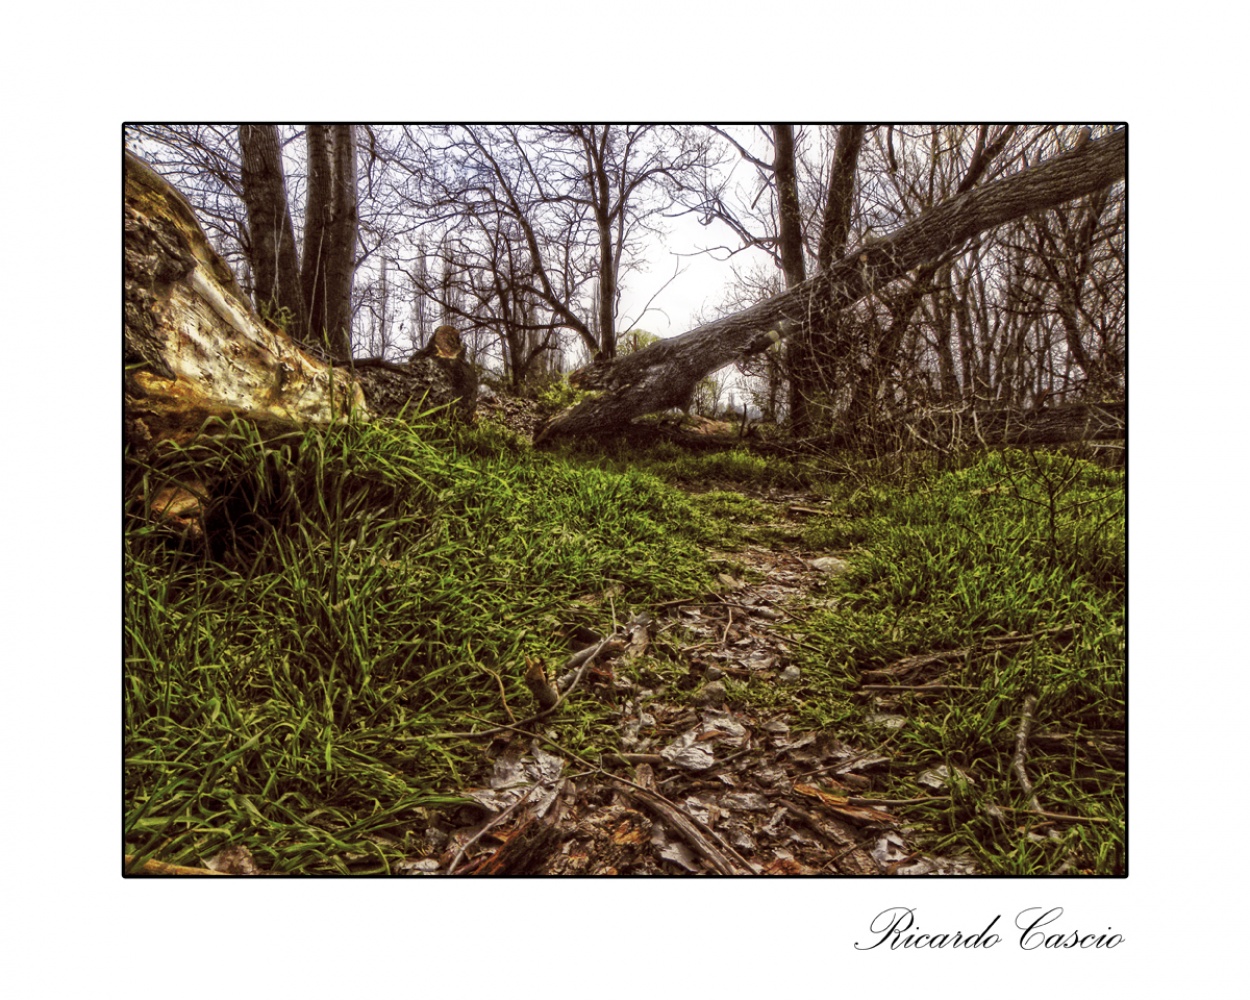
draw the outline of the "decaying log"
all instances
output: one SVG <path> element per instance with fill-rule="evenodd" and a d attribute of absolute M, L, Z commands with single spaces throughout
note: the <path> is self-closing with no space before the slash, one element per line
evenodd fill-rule
<path fill-rule="evenodd" d="M 362 387 L 370 409 L 374 413 L 392 416 L 418 402 L 424 407 L 450 407 L 452 414 L 467 420 L 473 417 L 477 400 L 478 376 L 466 356 L 466 349 L 456 328 L 443 324 L 435 330 L 428 345 L 402 365 L 374 359 L 353 363 L 353 371 Z"/>
<path fill-rule="evenodd" d="M 988 408 L 973 406 L 920 410 L 898 421 L 876 424 L 868 434 L 852 427 L 835 434 L 791 442 L 779 442 L 758 446 L 761 451 L 826 450 L 851 445 L 868 437 L 881 441 L 895 441 L 900 448 L 918 447 L 944 450 L 983 446 L 1002 446 L 1050 445 L 1081 441 L 1112 441 L 1126 437 L 1127 414 L 1125 402 L 1071 403 L 1040 410 L 1023 410 L 999 407 Z"/>
<path fill-rule="evenodd" d="M 324 423 L 348 417 L 353 410 L 366 411 L 362 390 L 346 373 L 304 352 L 281 332 L 256 318 L 230 270 L 210 245 L 186 200 L 166 181 L 136 156 L 125 154 L 124 255 L 124 302 L 125 426 L 128 443 L 141 452 L 162 440 L 184 441 L 195 435 L 208 417 L 238 415 L 260 422 L 285 424 Z"/>
<path fill-rule="evenodd" d="M 1123 402 L 1113 403 L 1073 403 L 1042 410 L 982 409 L 973 408 L 925 411 L 907 422 L 906 426 L 933 443 L 945 446 L 975 444 L 1038 445 L 1083 440 L 1108 440 L 1124 438 L 1126 430 L 1126 407 Z"/>
<path fill-rule="evenodd" d="M 575 372 L 574 383 L 599 393 L 556 417 L 538 436 L 539 441 L 559 436 L 596 435 L 616 431 L 638 416 L 685 404 L 701 379 L 731 363 L 760 352 L 810 322 L 812 316 L 841 310 L 917 267 L 934 260 L 982 232 L 1032 212 L 1051 208 L 1108 186 L 1124 176 L 1126 165 L 1126 130 L 1122 129 L 1046 162 L 954 197 L 886 238 L 860 246 L 814 278 L 753 307 L 617 359 Z"/>
<path fill-rule="evenodd" d="M 135 454 L 145 454 L 161 441 L 185 442 L 198 433 L 208 418 L 235 416 L 281 429 L 396 413 L 404 404 L 423 409 L 459 402 L 454 412 L 470 416 L 476 400 L 476 383 L 454 330 L 425 355 L 406 364 L 361 368 L 338 366 L 293 342 L 283 331 L 258 318 L 230 270 L 209 243 L 192 210 L 180 193 L 143 161 L 127 151 L 124 166 L 124 423 L 127 442 Z"/>

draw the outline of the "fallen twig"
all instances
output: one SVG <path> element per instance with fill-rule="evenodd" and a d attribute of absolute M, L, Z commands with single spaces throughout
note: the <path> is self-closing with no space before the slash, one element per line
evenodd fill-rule
<path fill-rule="evenodd" d="M 662 766 L 669 763 L 664 757 L 658 754 L 640 753 L 605 753 L 605 758 L 628 764 L 647 764 L 655 766 Z"/>
<path fill-rule="evenodd" d="M 950 800 L 950 796 L 944 795 L 936 795 L 906 799 L 886 799 L 863 797 L 848 797 L 848 801 L 851 805 L 864 806 L 896 806 L 927 803 Z"/>
<path fill-rule="evenodd" d="M 879 670 L 865 670 L 861 672 L 861 678 L 873 680 L 904 679 L 927 667 L 959 662 L 967 658 L 1004 650 L 1014 646 L 1045 638 L 1062 639 L 1072 634 L 1076 627 L 1072 625 L 1063 625 L 1031 633 L 984 637 L 974 645 L 951 650 L 930 652 L 904 657 Z"/>
<path fill-rule="evenodd" d="M 1033 694 L 1024 699 L 1021 724 L 1017 733 L 1016 749 L 1011 765 L 1028 797 L 1032 812 L 1042 813 L 1040 804 L 1024 766 L 1027 749 L 1028 738 L 1032 725 L 1037 699 Z"/>
<path fill-rule="evenodd" d="M 147 859 L 135 869 L 130 868 L 135 865 L 136 855 L 124 855 L 124 863 L 128 874 L 167 875 L 175 875 L 212 876 L 227 875 L 228 873 L 205 868 L 189 867 L 162 862 L 154 859 Z"/>
<path fill-rule="evenodd" d="M 1100 817 L 1085 817 L 1068 814 L 1051 812 L 1039 809 L 1024 809 L 1016 807 L 997 806 L 1001 811 L 1037 816 L 1051 821 L 1097 824 L 1111 824 L 1113 820 Z"/>
<path fill-rule="evenodd" d="M 501 677 L 497 671 L 492 670 L 484 664 L 479 664 L 482 670 L 494 678 L 499 689 L 502 705 L 510 721 L 515 721 L 515 718 L 507 702 L 506 691 Z"/>
<path fill-rule="evenodd" d="M 609 636 L 595 645 L 572 656 L 565 664 L 570 665 L 576 661 L 580 661 L 581 665 L 572 681 L 552 706 L 511 725 L 503 725 L 484 730 L 427 734 L 415 737 L 402 738 L 395 741 L 404 744 L 436 739 L 450 739 L 454 738 L 475 739 L 488 737 L 534 723 L 556 712 L 576 688 L 599 653 L 614 640 L 615 636 Z"/>
<path fill-rule="evenodd" d="M 731 858 L 739 863 L 747 873 L 754 871 L 750 863 L 713 830 L 685 812 L 678 806 L 660 794 L 626 778 L 621 777 L 591 763 L 580 755 L 554 740 L 540 733 L 525 730 L 517 726 L 502 726 L 501 729 L 515 732 L 546 743 L 598 773 L 639 793 L 641 801 L 663 816 L 686 835 L 692 845 L 722 874 L 740 874 L 734 868 Z"/>
<path fill-rule="evenodd" d="M 628 786 L 626 794 L 657 814 L 668 823 L 677 829 L 696 851 L 709 861 L 719 874 L 728 875 L 742 874 L 734 866 L 727 854 L 721 851 L 711 838 L 724 843 L 716 834 L 666 798 L 633 782 L 608 774 L 612 779 Z M 745 866 L 746 873 L 752 871 L 750 864 L 727 845 L 723 845 Z"/>
<path fill-rule="evenodd" d="M 492 829 L 498 826 L 515 812 L 529 797 L 539 785 L 533 785 L 524 792 L 518 800 L 490 820 L 473 836 L 462 845 L 448 868 L 447 875 L 453 875 L 458 866 L 471 846 Z"/>

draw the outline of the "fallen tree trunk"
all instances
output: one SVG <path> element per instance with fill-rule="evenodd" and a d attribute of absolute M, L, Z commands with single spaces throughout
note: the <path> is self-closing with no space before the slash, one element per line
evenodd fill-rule
<path fill-rule="evenodd" d="M 260 320 L 229 268 L 208 242 L 192 210 L 180 193 L 143 161 L 127 151 L 125 158 L 123 306 L 124 310 L 124 426 L 127 443 L 135 455 L 144 455 L 162 441 L 184 443 L 198 434 L 208 418 L 235 416 L 280 429 L 395 413 L 406 404 L 422 403 L 428 408 L 460 401 L 456 414 L 470 416 L 476 399 L 476 382 L 454 329 L 436 342 L 429 353 L 403 366 L 380 362 L 358 370 L 334 364 L 298 344 L 283 331 Z"/>
<path fill-rule="evenodd" d="M 128 443 L 142 452 L 165 440 L 186 442 L 213 416 L 240 415 L 261 423 L 324 423 L 348 417 L 353 410 L 366 411 L 362 390 L 344 373 L 299 348 L 291 339 L 256 317 L 229 268 L 210 245 L 186 199 L 144 162 L 127 152 L 125 159 L 124 245 L 124 421 Z"/>
<path fill-rule="evenodd" d="M 875 425 L 868 434 L 878 440 L 897 441 L 903 446 L 933 447 L 942 450 L 1001 445 L 1049 445 L 1081 441 L 1105 441 L 1123 439 L 1126 432 L 1126 404 L 1119 403 L 1072 403 L 1041 410 L 1023 410 L 1000 407 L 990 408 L 969 406 L 919 411 L 895 422 Z M 843 433 L 821 438 L 822 447 L 843 447 L 863 438 L 859 430 L 852 429 Z"/>
<path fill-rule="evenodd" d="M 971 407 L 920 411 L 894 422 L 876 424 L 868 431 L 857 429 L 796 439 L 762 440 L 753 434 L 755 429 L 724 421 L 687 418 L 674 425 L 661 420 L 635 422 L 623 431 L 628 439 L 642 445 L 663 441 L 691 451 L 721 450 L 742 445 L 757 453 L 786 455 L 825 452 L 875 439 L 890 449 L 933 448 L 944 451 L 978 447 L 1052 445 L 1076 442 L 1120 442 L 1126 437 L 1126 405 L 1122 403 L 1072 403 L 1045 410 L 1026 411 L 1006 408 L 978 409 Z"/>
<path fill-rule="evenodd" d="M 860 247 L 817 276 L 758 305 L 618 359 L 575 372 L 574 384 L 599 393 L 556 417 L 539 434 L 538 441 L 559 436 L 597 435 L 618 430 L 640 415 L 687 404 L 700 379 L 740 359 L 762 351 L 810 322 L 813 316 L 839 311 L 919 266 L 935 260 L 980 233 L 1032 212 L 1048 209 L 1106 187 L 1124 176 L 1126 164 L 1126 133 L 1124 129 L 1046 162 L 953 198 L 884 239 Z"/>

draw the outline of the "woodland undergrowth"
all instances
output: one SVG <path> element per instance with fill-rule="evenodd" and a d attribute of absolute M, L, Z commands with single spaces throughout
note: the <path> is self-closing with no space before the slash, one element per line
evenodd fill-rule
<path fill-rule="evenodd" d="M 126 854 L 195 866 L 228 845 L 244 843 L 262 867 L 281 872 L 383 872 L 423 851 L 428 818 L 463 803 L 459 791 L 481 776 L 482 744 L 438 735 L 529 716 L 535 707 L 524 681 L 527 661 L 559 665 L 573 649 L 643 611 L 716 589 L 711 552 L 770 537 L 769 509 L 730 494 L 804 491 L 824 501 L 796 544 L 806 555 L 839 552 L 851 567 L 789 608 L 791 649 L 804 681 L 786 692 L 761 680 L 728 683 L 731 706 L 787 709 L 795 727 L 828 729 L 895 755 L 885 794 L 914 799 L 922 771 L 944 764 L 952 776 L 948 794 L 904 812 L 934 850 L 971 852 L 984 871 L 1039 873 L 1077 855 L 1081 870 L 1109 874 L 1123 868 L 1124 774 L 1078 750 L 1030 755 L 1035 794 L 1048 811 L 1086 818 L 1038 836 L 1019 812 L 1029 803 L 1010 767 L 1025 698 L 1035 698 L 1035 726 L 1083 737 L 1125 728 L 1123 475 L 1066 455 L 1014 452 L 972 455 L 962 467 L 914 464 L 905 469 L 842 459 L 784 461 L 733 451 L 692 457 L 675 450 L 542 453 L 488 421 L 459 431 L 421 419 L 344 426 L 263 438 L 247 424 L 220 425 L 155 461 L 126 463 L 127 496 L 211 478 L 218 485 L 204 515 L 204 540 L 190 541 L 130 508 L 124 534 L 124 834 Z M 942 697 L 899 693 L 901 725 L 883 730 L 881 706 L 862 691 L 862 673 L 922 652 L 968 649 Z M 618 746 L 615 716 L 599 699 L 576 690 L 558 717 L 561 744 L 589 758 Z M 1011 633 L 1043 637 L 987 653 L 986 642 Z"/>

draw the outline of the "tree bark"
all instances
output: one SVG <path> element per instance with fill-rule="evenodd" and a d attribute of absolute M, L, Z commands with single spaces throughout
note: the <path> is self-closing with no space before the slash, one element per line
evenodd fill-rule
<path fill-rule="evenodd" d="M 829 269 L 837 258 L 844 253 L 850 229 L 852 202 L 856 170 L 866 128 L 862 125 L 844 125 L 839 128 L 827 194 L 818 249 L 818 264 L 821 271 Z"/>
<path fill-rule="evenodd" d="M 231 271 L 209 243 L 189 205 L 176 190 L 145 163 L 127 151 L 125 161 L 123 303 L 124 307 L 125 425 L 127 443 L 140 455 L 167 439 L 182 443 L 193 438 L 209 418 L 239 415 L 263 424 L 273 422 L 288 426 L 344 419 L 356 408 L 366 413 L 362 391 L 345 370 L 332 371 L 329 365 L 299 348 L 295 341 L 257 317 Z"/>
<path fill-rule="evenodd" d="M 309 177 L 303 262 L 301 277 L 310 340 L 305 342 L 324 348 L 335 360 L 346 361 L 351 355 L 350 329 L 352 284 L 358 217 L 356 194 L 355 146 L 352 125 L 309 125 L 307 131 Z"/>
<path fill-rule="evenodd" d="M 778 249 L 787 289 L 796 287 L 806 281 L 801 212 L 798 194 L 794 129 L 793 124 L 774 124 L 774 159 L 773 170 L 777 189 L 778 207 Z"/>
<path fill-rule="evenodd" d="M 837 307 L 825 310 L 821 322 L 802 326 L 788 348 L 790 364 L 791 431 L 793 436 L 803 436 L 812 432 L 816 417 L 827 404 L 839 368 L 836 355 L 845 342 L 839 329 L 842 319 Z M 839 128 L 826 196 L 816 261 L 821 272 L 827 271 L 845 252 L 850 230 L 856 172 L 866 126 L 843 124 Z"/>
<path fill-rule="evenodd" d="M 255 281 L 255 305 L 274 321 L 282 318 L 285 331 L 300 342 L 306 342 L 305 310 L 301 292 L 298 254 L 286 193 L 277 125 L 240 125 L 239 136 L 242 153 L 242 192 L 249 219 L 249 258 Z"/>
<path fill-rule="evenodd" d="M 582 134 L 582 140 L 586 148 L 587 174 L 599 243 L 598 302 L 599 359 L 609 360 L 616 356 L 617 245 L 614 241 L 610 183 L 605 165 L 611 125 L 604 125 L 602 135 L 596 135 L 593 125 L 589 135 Z"/>
<path fill-rule="evenodd" d="M 777 192 L 778 250 L 787 290 L 799 287 L 806 279 L 801 211 L 798 193 L 794 128 L 792 124 L 773 124 L 774 156 L 773 171 Z M 813 385 L 812 350 L 807 338 L 800 336 L 789 345 L 785 358 L 789 394 L 791 426 L 796 434 L 807 434 L 809 425 L 808 403 Z"/>
<path fill-rule="evenodd" d="M 862 246 L 803 284 L 751 308 L 658 343 L 608 364 L 594 365 L 575 374 L 575 385 L 600 392 L 552 420 L 539 436 L 540 440 L 563 435 L 600 435 L 617 430 L 638 416 L 681 405 L 702 378 L 741 358 L 759 352 L 803 326 L 823 319 L 825 311 L 841 309 L 980 233 L 1031 212 L 1048 209 L 1110 185 L 1125 176 L 1127 133 L 1123 130 L 998 181 L 968 191 L 944 203 L 884 239 Z"/>

